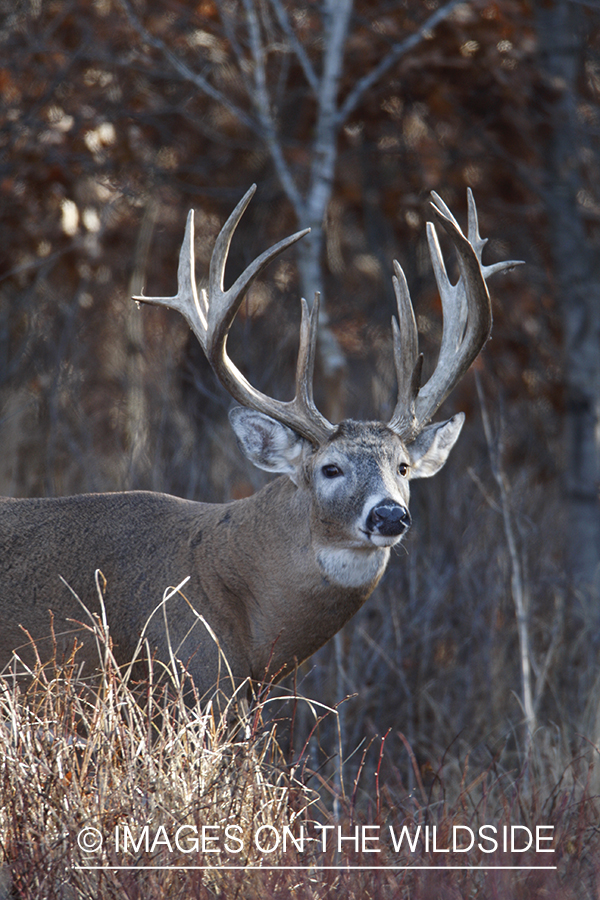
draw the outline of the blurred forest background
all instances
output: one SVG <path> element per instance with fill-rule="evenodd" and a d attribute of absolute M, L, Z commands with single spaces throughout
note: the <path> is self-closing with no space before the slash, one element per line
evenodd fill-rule
<path fill-rule="evenodd" d="M 170 311 L 135 307 L 131 294 L 174 294 L 178 255 L 188 208 L 196 208 L 197 274 L 204 279 L 217 230 L 253 181 L 259 189 L 232 242 L 228 273 L 231 280 L 266 247 L 301 227 L 312 226 L 311 237 L 272 265 L 248 295 L 231 335 L 230 353 L 252 383 L 280 398 L 290 398 L 298 337 L 300 298 L 322 290 L 325 307 L 315 388 L 318 406 L 330 417 L 386 418 L 396 395 L 391 352 L 392 258 L 407 272 L 427 363 L 433 366 L 441 333 L 441 312 L 425 241 L 429 191 L 437 189 L 462 224 L 466 224 L 466 187 L 474 189 L 488 263 L 511 258 L 527 264 L 491 280 L 494 338 L 441 412 L 466 411 L 468 423 L 442 474 L 413 488 L 413 530 L 394 557 L 382 585 L 353 622 L 298 673 L 297 690 L 331 704 L 353 694 L 339 709 L 345 751 L 391 729 L 385 753 L 398 766 L 405 734 L 425 775 L 446 763 L 460 769 L 468 752 L 484 766 L 501 751 L 521 759 L 531 740 L 557 776 L 584 738 L 600 745 L 599 455 L 600 451 L 600 5 L 584 0 L 424 0 L 317 0 L 293 3 L 282 0 L 0 0 L 0 493 L 20 497 L 143 488 L 216 502 L 249 494 L 264 480 L 241 456 L 226 419 L 230 400 L 219 387 L 183 320 Z M 337 739 L 323 731 L 325 752 L 335 753 Z"/>

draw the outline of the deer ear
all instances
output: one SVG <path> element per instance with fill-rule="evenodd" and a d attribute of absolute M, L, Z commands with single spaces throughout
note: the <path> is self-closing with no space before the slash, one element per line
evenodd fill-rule
<path fill-rule="evenodd" d="M 259 468 L 273 473 L 286 474 L 297 484 L 297 475 L 306 450 L 310 448 L 310 444 L 289 427 L 262 413 L 237 406 L 230 411 L 229 418 L 243 452 L 250 461 Z"/>
<path fill-rule="evenodd" d="M 424 428 L 411 444 L 407 447 L 411 461 L 411 479 L 433 476 L 444 465 L 450 452 L 460 433 L 465 419 L 464 413 L 459 413 L 443 423 L 435 423 Z"/>

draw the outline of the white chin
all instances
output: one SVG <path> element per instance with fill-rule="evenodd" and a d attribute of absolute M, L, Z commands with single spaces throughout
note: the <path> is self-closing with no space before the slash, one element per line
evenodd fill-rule
<path fill-rule="evenodd" d="M 374 533 L 368 535 L 369 543 L 377 547 L 392 547 L 402 539 L 402 535 L 386 536 Z"/>

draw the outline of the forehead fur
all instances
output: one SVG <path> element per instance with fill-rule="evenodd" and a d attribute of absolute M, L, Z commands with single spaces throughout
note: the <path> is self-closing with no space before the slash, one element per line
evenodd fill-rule
<path fill-rule="evenodd" d="M 370 449 L 391 443 L 396 446 L 401 446 L 402 443 L 396 434 L 383 423 L 375 421 L 371 422 L 358 421 L 347 419 L 338 424 L 328 441 L 330 446 L 339 441 L 350 440 L 358 448 Z"/>

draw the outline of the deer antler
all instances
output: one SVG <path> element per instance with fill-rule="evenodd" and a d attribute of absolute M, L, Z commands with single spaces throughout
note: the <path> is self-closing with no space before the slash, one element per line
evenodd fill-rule
<path fill-rule="evenodd" d="M 224 291 L 224 274 L 232 236 L 256 189 L 254 184 L 237 205 L 218 235 L 210 262 L 208 290 L 197 291 L 195 276 L 194 249 L 194 210 L 189 213 L 178 265 L 178 294 L 172 297 L 134 297 L 135 301 L 174 308 L 181 313 L 198 339 L 217 377 L 230 394 L 243 405 L 266 414 L 288 426 L 315 445 L 322 443 L 335 428 L 316 408 L 313 398 L 313 378 L 320 295 L 316 295 L 312 312 L 303 298 L 295 397 L 292 401 L 278 401 L 256 390 L 246 379 L 227 355 L 226 344 L 228 333 L 248 287 L 269 262 L 308 233 L 311 229 L 304 229 L 282 240 L 264 252 L 247 267 L 228 290 Z"/>
<path fill-rule="evenodd" d="M 519 265 L 517 260 L 484 266 L 480 259 L 487 239 L 480 238 L 474 198 L 468 189 L 468 237 L 464 236 L 455 218 L 439 196 L 432 191 L 432 207 L 440 223 L 448 233 L 457 251 L 460 278 L 455 286 L 449 282 L 434 226 L 427 222 L 427 233 L 431 259 L 442 302 L 444 327 L 438 361 L 434 372 L 425 385 L 420 385 L 423 357 L 418 352 L 417 326 L 405 276 L 399 264 L 395 261 L 393 283 L 397 300 L 398 320 L 392 319 L 395 364 L 398 386 L 398 400 L 388 426 L 405 440 L 411 441 L 431 419 L 445 398 L 475 360 L 490 334 L 492 319 L 490 300 L 485 281 L 492 273 Z M 217 377 L 230 394 L 243 405 L 266 414 L 288 426 L 315 445 L 322 443 L 336 429 L 316 408 L 313 397 L 313 382 L 319 299 L 318 293 L 311 312 L 303 298 L 295 395 L 292 401 L 278 401 L 260 392 L 251 385 L 227 355 L 226 344 L 228 333 L 248 287 L 269 262 L 311 230 L 305 229 L 286 238 L 265 251 L 247 267 L 228 290 L 224 291 L 224 274 L 232 236 L 256 189 L 254 184 L 239 202 L 219 233 L 210 261 L 208 290 L 197 291 L 194 258 L 194 212 L 189 213 L 178 265 L 178 293 L 171 297 L 134 297 L 135 301 L 174 308 L 182 314 L 198 339 Z"/>
<path fill-rule="evenodd" d="M 482 239 L 479 234 L 476 208 L 472 193 L 468 188 L 468 237 L 464 236 L 455 218 L 438 194 L 432 191 L 432 208 L 440 223 L 449 235 L 457 252 L 460 277 L 456 285 L 450 284 L 433 223 L 426 223 L 430 254 L 443 308 L 443 335 L 436 368 L 426 384 L 420 387 L 423 356 L 419 354 L 416 322 L 405 276 L 399 264 L 395 261 L 393 283 L 397 301 L 398 319 L 392 318 L 395 364 L 398 386 L 398 400 L 388 426 L 406 440 L 411 441 L 431 419 L 443 401 L 474 361 L 489 337 L 492 323 L 491 303 L 485 281 L 493 273 L 519 265 L 521 261 L 507 261 L 485 266 L 481 262 L 482 251 L 487 239 Z"/>

